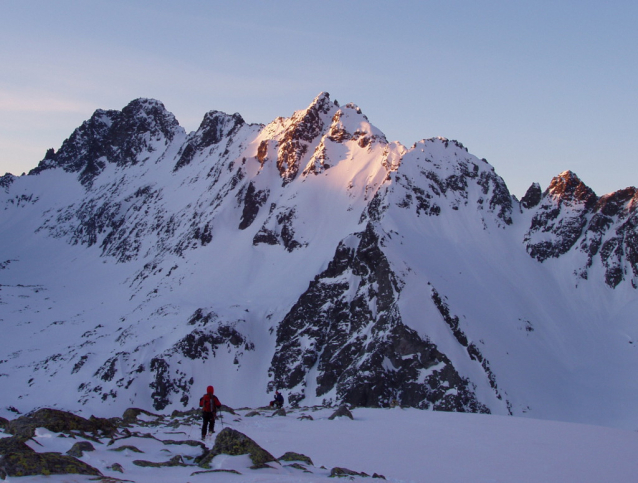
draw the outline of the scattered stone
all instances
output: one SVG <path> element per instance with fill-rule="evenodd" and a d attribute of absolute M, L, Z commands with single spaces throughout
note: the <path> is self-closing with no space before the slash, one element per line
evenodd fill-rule
<path fill-rule="evenodd" d="M 341 477 L 359 476 L 362 477 L 369 477 L 369 475 L 363 472 L 356 472 L 352 470 L 346 468 L 336 467 L 331 469 L 330 478 Z"/>
<path fill-rule="evenodd" d="M 157 468 L 164 467 L 187 466 L 184 462 L 181 455 L 176 455 L 168 461 L 159 463 L 142 460 L 134 460 L 133 462 L 136 466 L 145 467 L 153 467 Z"/>
<path fill-rule="evenodd" d="M 329 420 L 333 420 L 337 417 L 348 417 L 352 420 L 354 419 L 352 414 L 346 405 L 341 405 L 329 418 Z"/>
<path fill-rule="evenodd" d="M 227 412 L 231 414 L 236 415 L 235 411 L 231 408 L 223 404 L 222 404 L 220 408 L 219 409 L 220 412 Z"/>
<path fill-rule="evenodd" d="M 186 417 L 199 417 L 201 413 L 201 409 L 191 409 L 193 410 L 184 411 L 174 410 L 171 415 L 171 418 Z"/>
<path fill-rule="evenodd" d="M 234 474 L 241 475 L 241 473 L 235 470 L 231 469 L 213 469 L 211 470 L 206 470 L 193 472 L 190 476 L 193 476 L 201 474 L 214 473 L 230 473 Z"/>
<path fill-rule="evenodd" d="M 314 465 L 312 461 L 309 457 L 302 454 L 297 453 L 293 452 L 286 452 L 284 455 L 279 458 L 279 461 L 288 461 L 286 462 L 295 461 L 300 461 L 305 463 L 311 466 L 315 466 Z"/>
<path fill-rule="evenodd" d="M 269 417 L 280 416 L 286 416 L 286 411 L 284 408 L 280 408 L 273 412 L 273 414 Z"/>
<path fill-rule="evenodd" d="M 252 411 L 246 414 L 245 413 L 245 417 L 248 417 L 261 416 L 261 413 L 257 411 Z"/>
<path fill-rule="evenodd" d="M 314 418 L 310 415 L 306 415 L 304 414 L 297 418 L 297 419 L 302 420 L 314 420 Z"/>
<path fill-rule="evenodd" d="M 107 477 L 103 477 L 99 478 L 100 483 L 137 483 L 131 480 L 128 480 L 112 477 L 105 476 Z"/>
<path fill-rule="evenodd" d="M 82 441 L 84 442 L 79 442 L 75 443 L 72 447 L 66 454 L 74 457 L 79 458 L 83 456 L 84 451 L 88 452 L 95 451 L 94 447 L 91 443 L 87 441 Z"/>
<path fill-rule="evenodd" d="M 240 432 L 227 427 L 222 430 L 217 437 L 213 448 L 211 452 L 205 456 L 199 464 L 200 467 L 209 468 L 209 464 L 213 457 L 219 454 L 238 455 L 248 454 L 253 462 L 251 469 L 255 469 L 267 467 L 266 463 L 277 461 L 271 454 L 262 448 L 254 441 L 244 434 Z"/>
<path fill-rule="evenodd" d="M 163 419 L 162 415 L 155 414 L 145 410 L 138 408 L 129 408 L 124 411 L 122 418 L 124 424 L 130 424 L 138 422 L 137 418 L 141 414 L 157 418 L 158 419 Z"/>
<path fill-rule="evenodd" d="M 110 451 L 122 452 L 123 451 L 128 450 L 137 453 L 144 453 L 143 451 L 134 446 L 130 445 L 124 445 L 117 448 L 110 449 Z"/>
<path fill-rule="evenodd" d="M 115 471 L 120 473 L 124 473 L 123 466 L 118 463 L 114 463 L 114 464 L 106 468 L 112 471 Z"/>
<path fill-rule="evenodd" d="M 203 450 L 206 450 L 206 446 L 203 442 L 199 441 L 191 440 L 158 440 L 160 441 L 165 445 L 187 445 L 193 447 L 199 447 Z"/>
<path fill-rule="evenodd" d="M 312 472 L 302 465 L 298 463 L 294 463 L 286 466 L 289 467 L 290 467 L 304 471 L 306 473 L 312 473 Z"/>
<path fill-rule="evenodd" d="M 11 434 L 30 438 L 34 436 L 36 427 L 43 427 L 55 433 L 78 431 L 84 433 L 89 433 L 95 435 L 99 434 L 111 437 L 117 432 L 117 428 L 112 422 L 107 419 L 91 416 L 88 420 L 84 418 L 65 411 L 47 408 L 43 408 L 9 422 L 7 430 Z"/>

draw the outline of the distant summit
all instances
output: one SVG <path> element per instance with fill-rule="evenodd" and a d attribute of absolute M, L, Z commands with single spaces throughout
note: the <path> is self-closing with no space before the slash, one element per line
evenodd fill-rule
<path fill-rule="evenodd" d="M 396 404 L 425 409 L 519 415 L 631 427 L 638 425 L 638 393 L 635 316 L 638 300 L 638 196 L 634 187 L 599 197 L 570 170 L 557 175 L 545 190 L 534 182 L 519 203 L 489 163 L 469 153 L 462 143 L 441 137 L 421 140 L 409 148 L 389 140 L 352 102 L 340 106 L 323 91 L 307 107 L 265 125 L 246 123 L 241 115 L 209 110 L 197 130 L 188 134 L 159 100 L 136 99 L 121 110 L 98 110 L 25 177 L 0 177 L 0 319 L 5 325 L 5 343 L 0 350 L 3 406 L 23 409 L 54 389 L 59 407 L 105 415 L 132 407 L 160 410 L 191 408 L 203 387 L 212 383 L 232 406 L 260 406 L 278 389 L 291 404 L 388 407 Z"/>

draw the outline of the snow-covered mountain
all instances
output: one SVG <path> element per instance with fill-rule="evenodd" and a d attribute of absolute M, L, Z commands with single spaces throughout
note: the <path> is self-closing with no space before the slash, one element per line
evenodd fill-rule
<path fill-rule="evenodd" d="M 194 406 L 206 385 L 213 383 L 226 404 L 237 406 L 265 404 L 275 389 L 283 390 L 291 403 L 315 404 L 345 402 L 358 406 L 383 406 L 395 401 L 418 408 L 520 415 L 632 428 L 638 427 L 638 327 L 635 316 L 638 305 L 638 195 L 634 187 L 599 197 L 569 170 L 555 177 L 545 191 L 535 183 L 519 203 L 486 160 L 472 156 L 462 144 L 441 137 L 420 141 L 409 148 L 388 140 L 353 103 L 341 107 L 323 92 L 306 109 L 264 125 L 247 124 L 240 115 L 209 111 L 197 131 L 188 134 L 158 100 L 137 99 L 120 111 L 98 111 L 25 177 L 0 177 L 0 320 L 4 339 L 0 352 L 1 406 L 22 411 L 43 404 L 107 415 L 134 406 L 160 411 Z"/>

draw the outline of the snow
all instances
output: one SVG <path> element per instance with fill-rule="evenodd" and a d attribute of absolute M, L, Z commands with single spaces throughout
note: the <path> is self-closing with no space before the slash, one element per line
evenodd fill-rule
<path fill-rule="evenodd" d="M 270 410 L 261 410 L 261 416 L 245 417 L 249 409 L 236 410 L 236 417 L 226 412 L 216 425 L 217 432 L 227 426 L 244 433 L 277 458 L 290 450 L 310 457 L 314 464 L 309 474 L 290 467 L 290 463 L 272 464 L 272 469 L 249 470 L 250 462 L 247 456 L 220 455 L 213 460 L 212 467 L 218 469 L 235 469 L 243 475 L 224 473 L 190 475 L 203 469 L 192 465 L 191 458 L 201 454 L 200 448 L 183 445 L 164 445 L 157 440 L 179 440 L 198 439 L 200 430 L 198 423 L 182 419 L 179 427 L 158 426 L 133 427 L 131 431 L 148 432 L 158 439 L 135 437 L 122 440 L 108 447 L 108 438 L 92 443 L 96 452 L 86 452 L 80 459 L 97 468 L 105 475 L 141 483 L 204 482 L 214 477 L 215 482 L 312 482 L 327 481 L 332 467 L 344 467 L 357 472 L 382 474 L 388 482 L 469 483 L 504 482 L 531 483 L 598 483 L 604 481 L 634 481 L 638 470 L 638 434 L 630 431 L 587 425 L 498 416 L 424 411 L 412 409 L 352 409 L 354 420 L 344 417 L 328 420 L 333 409 L 308 408 L 289 411 L 285 417 L 270 416 Z M 64 453 L 82 437 L 70 441 L 40 427 L 29 445 L 38 452 L 53 451 Z M 7 483 L 70 483 L 91 481 L 88 476 L 53 476 L 9 477 Z M 142 468 L 131 463 L 137 459 L 158 462 L 167 461 L 177 454 L 183 455 L 188 467 Z M 124 445 L 134 446 L 145 453 L 110 451 Z M 115 463 L 122 464 L 124 474 L 106 469 Z M 302 414 L 311 415 L 313 420 L 298 420 Z M 378 481 L 368 478 L 354 477 L 354 481 Z"/>
<path fill-rule="evenodd" d="M 77 181 L 77 174 L 55 169 L 17 178 L 0 196 L 0 264 L 10 261 L 0 272 L 0 328 L 8 343 L 0 347 L 0 415 L 7 417 L 8 405 L 27 412 L 33 399 L 55 391 L 57 407 L 106 417 L 133 404 L 152 411 L 149 363 L 194 329 L 186 323 L 198 308 L 217 313 L 219 324 L 234 326 L 256 347 L 254 351 L 223 345 L 205 361 L 174 356 L 170 364 L 194 380 L 193 387 L 205 386 L 212 373 L 217 379 L 216 388 L 234 406 L 257 405 L 267 388 L 277 326 L 317 274 L 326 269 L 340 241 L 355 249 L 365 211 L 376 194 L 382 193 L 383 215 L 376 228 L 385 235 L 384 252 L 404 285 L 398 300 L 402 320 L 446 355 L 459 373 L 475 384 L 477 397 L 495 414 L 605 425 L 630 430 L 638 429 L 638 338 L 636 290 L 626 282 L 613 290 L 604 284 L 602 265 L 595 259 L 588 281 L 575 278 L 576 252 L 540 263 L 529 257 L 522 242 L 534 213 L 512 210 L 513 224 L 506 227 L 489 209 L 489 192 L 470 182 L 466 190 L 439 191 L 433 180 L 459 175 L 461 165 L 487 175 L 493 168 L 446 139 L 423 140 L 410 149 L 391 143 L 352 106 L 333 107 L 321 116 L 328 130 L 333 114 L 342 112 L 336 125 L 351 134 L 360 131 L 379 138 L 363 149 L 354 141 L 332 142 L 325 133 L 313 140 L 299 167 L 307 166 L 320 143 L 325 147 L 325 162 L 332 166 L 319 174 L 305 174 L 283 187 L 275 162 L 277 143 L 293 120 L 280 118 L 267 126 L 242 126 L 232 140 L 196 153 L 190 163 L 174 173 L 175 160 L 187 134 L 178 131 L 170 144 L 156 143 L 149 159 L 125 168 L 108 163 L 89 191 Z M 102 254 L 103 231 L 91 247 L 78 241 L 77 211 L 87 203 L 111 202 L 117 216 L 130 216 L 123 229 L 144 232 L 138 256 L 124 263 Z M 295 208 L 295 238 L 308 246 L 289 252 L 280 245 L 252 244 L 260 227 L 277 228 L 276 215 Z M 432 301 L 432 289 L 445 300 L 467 338 L 480 349 L 495 376 L 499 393 L 494 392 L 484 368 L 460 345 Z M 270 189 L 270 196 L 249 228 L 237 230 L 241 214 L 240 185 L 232 184 L 241 164 L 244 184 L 253 182 L 257 190 Z M 417 215 L 415 206 L 400 207 L 409 183 L 426 191 L 441 208 L 441 216 Z M 211 223 L 214 238 L 205 247 L 193 241 L 189 230 Z M 313 398 L 317 367 L 310 369 L 305 404 L 321 403 L 324 396 Z M 509 424 L 494 416 L 489 424 L 506 432 L 525 424 L 513 417 Z M 96 380 L 105 363 L 114 357 L 116 373 L 112 380 Z M 126 387 L 117 383 L 143 364 L 148 371 Z M 430 424 L 450 416 L 406 412 L 415 422 L 427 417 Z M 255 158 L 260 142 L 268 141 L 268 161 L 262 165 Z M 380 434 L 362 434 L 362 439 L 380 439 L 389 429 L 379 419 Z M 134 195 L 144 187 L 159 191 L 147 201 Z M 351 294 L 356 292 L 358 276 L 347 273 Z M 184 409 L 176 395 L 167 409 Z M 186 242 L 183 256 L 169 251 Z M 119 398 L 99 399 L 115 389 Z M 550 431 L 573 427 L 547 425 Z M 92 387 L 77 389 L 88 381 Z M 542 458 L 557 458 L 549 452 Z"/>

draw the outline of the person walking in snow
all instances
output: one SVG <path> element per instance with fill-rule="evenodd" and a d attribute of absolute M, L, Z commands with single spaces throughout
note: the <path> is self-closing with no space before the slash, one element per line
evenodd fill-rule
<path fill-rule="evenodd" d="M 207 433 L 210 434 L 215 433 L 214 428 L 217 410 L 221 405 L 220 401 L 214 394 L 214 386 L 208 386 L 206 394 L 200 399 L 200 406 L 202 409 L 203 422 L 202 431 L 202 441 L 206 438 Z"/>

